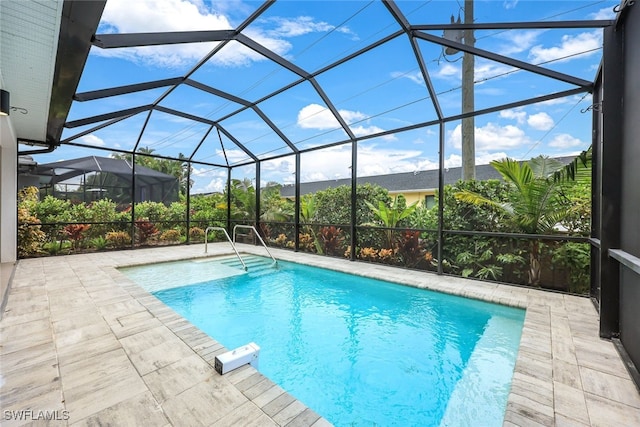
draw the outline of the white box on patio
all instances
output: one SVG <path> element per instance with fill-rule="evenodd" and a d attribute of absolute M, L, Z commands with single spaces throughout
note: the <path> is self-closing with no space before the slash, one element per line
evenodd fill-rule
<path fill-rule="evenodd" d="M 258 360 L 260 348 L 257 344 L 252 342 L 248 344 L 227 352 L 220 355 L 216 356 L 214 365 L 217 372 L 222 375 L 228 372 L 246 364 L 249 364 L 253 366 L 257 369 L 258 365 Z"/>

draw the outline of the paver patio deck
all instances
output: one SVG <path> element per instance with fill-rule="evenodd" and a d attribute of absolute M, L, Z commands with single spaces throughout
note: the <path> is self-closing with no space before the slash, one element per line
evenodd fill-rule
<path fill-rule="evenodd" d="M 17 265 L 0 327 L 0 407 L 3 426 L 30 424 L 34 418 L 55 418 L 50 425 L 243 426 L 322 426 L 331 424 L 248 365 L 221 377 L 213 368 L 214 358 L 226 349 L 120 273 L 115 267 L 232 253 L 228 245 L 211 243 L 205 256 L 203 244 L 21 260 Z M 278 258 L 519 307 L 526 308 L 524 328 L 504 422 L 504 426 L 640 426 L 640 396 L 613 344 L 598 337 L 598 314 L 589 299 L 531 289 L 468 280 L 273 249 Z M 249 245 L 238 245 L 242 252 L 264 255 L 264 249 Z"/>

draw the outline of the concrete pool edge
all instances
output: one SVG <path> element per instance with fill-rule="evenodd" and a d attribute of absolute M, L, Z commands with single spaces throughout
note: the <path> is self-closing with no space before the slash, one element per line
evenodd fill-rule
<path fill-rule="evenodd" d="M 229 245 L 210 245 L 210 254 L 204 255 L 203 245 L 102 253 L 24 260 L 19 263 L 7 305 L 7 312 L 1 322 L 3 375 L 2 398 L 5 409 L 59 409 L 69 411 L 71 418 L 66 424 L 84 425 L 97 420 L 106 421 L 144 415 L 146 420 L 164 419 L 166 424 L 180 425 L 175 418 L 167 417 L 167 410 L 176 412 L 178 404 L 157 398 L 161 374 L 165 382 L 180 381 L 183 376 L 170 377 L 172 361 L 185 352 L 191 364 L 198 359 L 208 366 L 197 350 L 215 352 L 215 341 L 209 341 L 160 302 L 124 277 L 115 267 L 207 256 L 230 254 Z M 598 339 L 596 312 L 588 299 L 536 290 L 448 277 L 286 251 L 277 251 L 277 258 L 333 269 L 337 266 L 352 274 L 355 270 L 385 280 L 413 285 L 512 306 L 524 305 L 527 310 L 504 425 L 566 424 L 581 425 L 640 424 L 640 398 L 611 342 Z M 233 384 L 227 374 L 223 386 L 193 386 L 180 393 L 193 402 L 182 402 L 187 407 L 205 399 L 226 414 L 217 425 L 249 411 L 263 421 L 276 425 L 298 420 L 293 425 L 311 425 L 314 421 L 305 418 L 269 417 Z M 176 350 L 166 346 L 165 354 L 143 350 L 145 342 L 157 350 L 163 350 L 162 343 L 154 342 L 159 336 L 175 343 Z M 117 379 L 109 371 L 95 373 L 87 362 L 107 363 L 117 369 Z M 264 249 L 248 245 L 239 246 L 245 252 L 264 256 Z M 247 369 L 237 372 L 238 384 L 253 376 Z M 213 396 L 206 391 L 212 388 L 229 392 Z M 295 412 L 304 405 L 289 403 L 289 412 Z M 190 366 L 175 364 L 176 372 Z M 109 383 L 102 376 L 109 373 Z"/>

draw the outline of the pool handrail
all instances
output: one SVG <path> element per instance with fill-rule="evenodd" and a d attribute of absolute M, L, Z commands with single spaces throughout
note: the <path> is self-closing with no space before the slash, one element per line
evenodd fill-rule
<path fill-rule="evenodd" d="M 238 224 L 234 226 L 233 233 L 233 241 L 235 244 L 236 240 L 236 229 L 239 228 L 251 229 L 257 237 L 267 252 L 274 262 L 274 264 L 277 264 L 277 260 L 274 257 L 270 252 L 267 246 L 255 227 L 256 226 L 248 225 Z"/>
<path fill-rule="evenodd" d="M 225 228 L 216 226 L 211 226 L 206 228 L 205 233 L 205 253 L 207 253 L 208 247 L 208 231 L 213 230 L 223 231 L 226 237 L 238 258 L 243 266 L 243 267 L 246 272 L 248 268 L 243 260 Z"/>

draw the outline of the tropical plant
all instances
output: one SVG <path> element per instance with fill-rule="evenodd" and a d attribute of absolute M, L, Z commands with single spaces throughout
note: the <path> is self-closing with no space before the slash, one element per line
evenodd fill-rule
<path fill-rule="evenodd" d="M 391 249 L 394 247 L 393 232 L 393 228 L 396 228 L 399 222 L 413 214 L 419 202 L 415 202 L 409 206 L 399 203 L 398 197 L 397 195 L 389 206 L 380 200 L 377 207 L 365 200 L 366 204 L 376 217 L 382 224 L 386 228 L 385 232 L 386 238 L 386 248 Z M 362 224 L 368 226 L 375 226 L 378 224 L 372 223 Z"/>
<path fill-rule="evenodd" d="M 140 219 L 142 220 L 135 221 L 135 226 L 137 231 L 138 237 L 139 242 L 142 244 L 146 243 L 150 238 L 156 235 L 160 231 L 156 227 L 154 223 L 145 218 Z"/>
<path fill-rule="evenodd" d="M 500 173 L 505 181 L 510 184 L 513 190 L 507 202 L 496 201 L 465 189 L 454 194 L 457 200 L 475 205 L 482 205 L 491 206 L 502 211 L 519 232 L 530 234 L 552 234 L 557 232 L 557 227 L 567 215 L 567 201 L 562 197 L 560 180 L 553 179 L 554 174 L 562 169 L 563 165 L 555 159 L 539 156 L 527 162 L 520 162 L 508 158 L 492 161 L 491 165 Z M 541 269 L 540 258 L 540 243 L 538 239 L 530 239 L 528 285 L 539 286 Z"/>
<path fill-rule="evenodd" d="M 85 233 L 91 228 L 91 224 L 67 224 L 63 229 L 63 234 L 67 236 L 71 242 L 73 250 L 77 250 L 80 246 L 81 242 L 85 237 Z"/>
<path fill-rule="evenodd" d="M 203 229 L 199 227 L 191 227 L 189 231 L 189 236 L 191 241 L 198 242 L 205 240 L 204 239 L 204 235 L 205 233 Z"/>
<path fill-rule="evenodd" d="M 179 230 L 175 229 L 170 229 L 165 231 L 160 235 L 160 239 L 161 241 L 172 242 L 176 242 L 180 241 L 181 235 Z"/>
<path fill-rule="evenodd" d="M 129 233 L 124 231 L 113 231 L 107 233 L 105 237 L 109 245 L 117 248 L 125 246 L 131 244 L 131 237 Z"/>
<path fill-rule="evenodd" d="M 33 213 L 38 200 L 38 189 L 35 187 L 27 187 L 22 189 L 18 193 L 18 213 L 17 246 L 18 258 L 26 257 L 35 255 L 41 252 L 41 248 L 45 241 L 47 235 L 41 229 L 40 221 Z"/>
<path fill-rule="evenodd" d="M 302 223 L 307 224 L 304 228 L 304 231 L 312 237 L 316 253 L 323 254 L 323 249 L 319 239 L 314 229 L 310 224 L 315 220 L 317 213 L 317 206 L 315 194 L 309 194 L 301 198 L 300 205 L 300 218 Z"/>
<path fill-rule="evenodd" d="M 405 230 L 402 233 L 396 244 L 396 252 L 407 267 L 413 267 L 423 258 L 423 249 L 420 240 L 420 231 Z"/>
<path fill-rule="evenodd" d="M 329 226 L 327 227 L 322 227 L 319 231 L 320 239 L 322 243 L 323 251 L 328 255 L 337 255 L 343 251 L 344 238 L 342 235 L 342 230 L 333 226 Z"/>
<path fill-rule="evenodd" d="M 109 242 L 107 240 L 105 236 L 99 236 L 89 240 L 89 244 L 93 247 L 98 250 L 103 250 L 107 248 Z"/>

